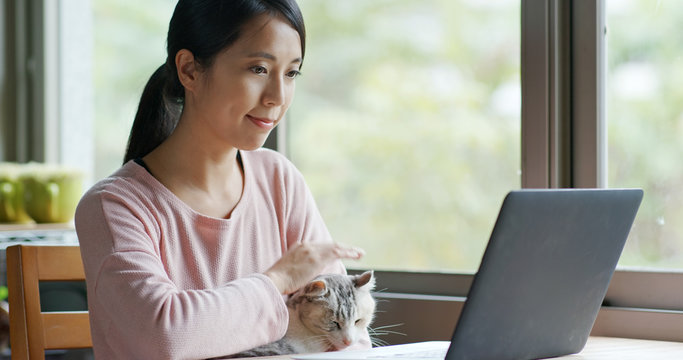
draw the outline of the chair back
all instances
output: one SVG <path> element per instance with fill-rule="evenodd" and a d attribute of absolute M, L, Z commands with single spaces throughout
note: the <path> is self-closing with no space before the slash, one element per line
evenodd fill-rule
<path fill-rule="evenodd" d="M 85 281 L 85 276 L 79 246 L 71 246 L 13 245 L 6 249 L 7 281 L 9 294 L 10 340 L 12 359 L 45 359 L 45 350 L 56 349 L 92 348 L 88 311 L 41 312 L 39 281 Z"/>

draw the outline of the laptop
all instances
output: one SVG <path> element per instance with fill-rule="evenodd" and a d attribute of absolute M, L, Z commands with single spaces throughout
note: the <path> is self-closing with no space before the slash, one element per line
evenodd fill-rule
<path fill-rule="evenodd" d="M 531 359 L 561 356 L 580 352 L 585 345 L 599 310 L 643 196 L 641 189 L 525 189 L 509 192 L 503 202 L 478 271 L 475 275 L 465 303 L 450 341 L 437 341 L 378 347 L 372 349 L 299 355 L 292 357 L 301 360 L 402 358 L 407 359 Z"/>

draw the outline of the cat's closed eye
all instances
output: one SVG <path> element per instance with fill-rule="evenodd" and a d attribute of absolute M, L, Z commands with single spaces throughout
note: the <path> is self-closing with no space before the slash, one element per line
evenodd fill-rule
<path fill-rule="evenodd" d="M 333 328 L 337 328 L 335 329 L 339 330 L 341 329 L 341 325 L 336 321 L 332 321 Z"/>

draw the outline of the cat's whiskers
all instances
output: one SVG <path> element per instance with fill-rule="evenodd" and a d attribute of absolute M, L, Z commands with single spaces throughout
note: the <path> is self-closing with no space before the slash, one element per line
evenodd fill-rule
<path fill-rule="evenodd" d="M 373 327 L 368 327 L 369 332 L 371 341 L 373 347 L 378 346 L 385 346 L 390 344 L 386 341 L 377 337 L 378 336 L 393 334 L 397 335 L 406 336 L 406 334 L 388 329 L 393 328 L 404 325 L 403 323 L 398 323 L 400 324 L 395 324 L 380 326 L 372 328 Z"/>
<path fill-rule="evenodd" d="M 400 324 L 394 324 L 376 327 L 374 328 L 368 328 L 369 332 L 371 336 L 379 336 L 391 334 L 399 335 L 403 336 L 407 336 L 407 334 L 387 329 L 393 328 L 405 325 L 402 323 L 398 323 Z"/>
<path fill-rule="evenodd" d="M 385 346 L 389 345 L 390 344 L 386 341 L 378 338 L 375 338 L 371 337 L 371 341 L 372 347 Z"/>
<path fill-rule="evenodd" d="M 405 325 L 404 323 L 399 323 L 395 324 L 392 324 L 380 326 L 372 328 L 372 330 L 381 330 L 389 328 L 393 328 Z"/>

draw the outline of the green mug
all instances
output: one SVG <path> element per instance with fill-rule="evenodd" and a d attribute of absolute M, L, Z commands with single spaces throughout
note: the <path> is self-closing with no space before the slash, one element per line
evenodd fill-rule
<path fill-rule="evenodd" d="M 0 163 L 0 223 L 30 223 L 32 220 L 25 211 L 24 207 L 22 186 L 18 179 L 21 169 L 18 164 L 10 163 Z"/>
<path fill-rule="evenodd" d="M 26 212 L 36 223 L 61 223 L 71 221 L 75 214 L 75 210 L 82 194 L 82 174 L 78 171 L 55 166 L 33 164 L 32 169 L 24 173 L 20 178 L 23 189 L 23 201 Z"/>

